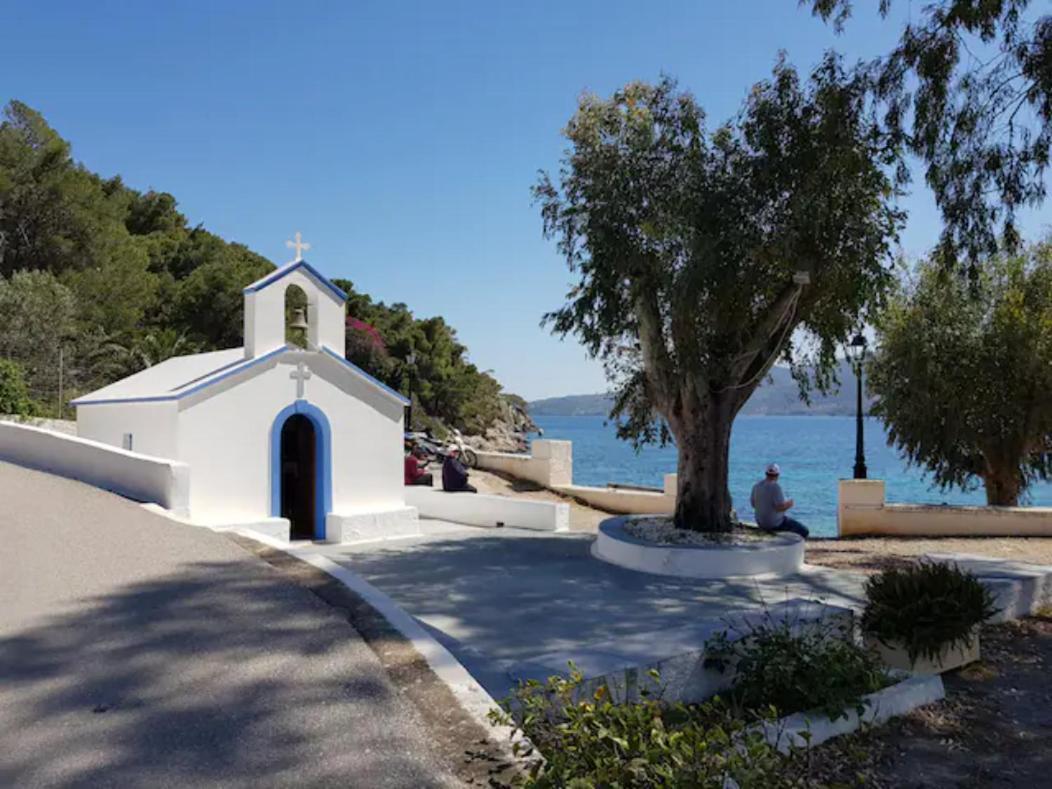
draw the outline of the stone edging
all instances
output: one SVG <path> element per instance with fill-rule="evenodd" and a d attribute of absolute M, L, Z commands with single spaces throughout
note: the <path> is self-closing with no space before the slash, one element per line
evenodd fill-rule
<path fill-rule="evenodd" d="M 771 537 L 762 544 L 736 545 L 724 548 L 684 546 L 650 545 L 627 534 L 624 527 L 628 521 L 648 516 L 621 516 L 602 521 L 591 550 L 595 558 L 629 569 L 653 574 L 703 579 L 717 579 L 778 574 L 785 575 L 797 572 L 802 568 L 804 556 L 804 540 L 796 535 L 781 533 Z"/>
<path fill-rule="evenodd" d="M 797 713 L 773 722 L 760 725 L 768 742 L 782 753 L 786 753 L 792 748 L 804 748 L 814 746 L 838 736 L 856 731 L 864 725 L 879 725 L 894 717 L 902 716 L 920 707 L 945 698 L 945 690 L 940 674 L 925 676 L 908 676 L 902 681 L 862 698 L 866 708 L 861 716 L 853 709 L 834 721 L 824 714 L 817 712 Z"/>

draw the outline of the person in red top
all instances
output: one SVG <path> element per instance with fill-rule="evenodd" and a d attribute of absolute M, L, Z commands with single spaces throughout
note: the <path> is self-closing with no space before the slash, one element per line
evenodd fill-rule
<path fill-rule="evenodd" d="M 433 482 L 432 474 L 425 472 L 428 464 L 424 453 L 422 449 L 418 447 L 413 447 L 405 457 L 404 466 L 404 485 L 421 485 L 432 486 Z"/>

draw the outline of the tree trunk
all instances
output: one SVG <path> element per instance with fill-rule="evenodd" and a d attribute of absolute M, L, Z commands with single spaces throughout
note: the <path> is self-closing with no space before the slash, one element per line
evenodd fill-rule
<path fill-rule="evenodd" d="M 1003 468 L 990 468 L 984 476 L 984 484 L 988 506 L 1018 506 L 1018 502 L 1021 491 L 1018 468 L 1014 466 Z"/>
<path fill-rule="evenodd" d="M 732 505 L 728 483 L 730 433 L 733 421 L 730 400 L 712 398 L 698 406 L 686 407 L 680 417 L 671 424 L 678 448 L 677 497 L 674 520 L 678 528 L 709 532 L 726 532 L 731 530 L 731 513 Z"/>

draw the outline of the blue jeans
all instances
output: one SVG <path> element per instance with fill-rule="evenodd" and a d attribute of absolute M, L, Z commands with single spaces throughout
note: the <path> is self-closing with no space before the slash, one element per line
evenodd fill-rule
<path fill-rule="evenodd" d="M 787 531 L 798 535 L 805 539 L 809 536 L 809 532 L 808 528 L 798 521 L 788 516 L 787 515 L 777 527 L 767 530 L 774 532 L 782 532 Z"/>

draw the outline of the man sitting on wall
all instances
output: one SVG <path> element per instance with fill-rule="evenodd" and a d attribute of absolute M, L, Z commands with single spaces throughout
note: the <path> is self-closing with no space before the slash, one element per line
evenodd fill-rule
<path fill-rule="evenodd" d="M 468 483 L 468 470 L 459 459 L 459 451 L 454 449 L 450 451 L 443 462 L 442 475 L 443 491 L 448 492 L 463 492 L 476 493 L 477 489 Z"/>
<path fill-rule="evenodd" d="M 779 483 L 780 469 L 776 463 L 770 463 L 766 469 L 765 478 L 754 485 L 751 494 L 751 504 L 754 509 L 758 526 L 762 529 L 773 532 L 788 531 L 799 535 L 804 538 L 808 538 L 809 530 L 802 524 L 785 514 L 796 503 L 791 499 L 786 499 Z"/>
<path fill-rule="evenodd" d="M 426 473 L 427 465 L 426 453 L 421 447 L 412 446 L 405 458 L 404 467 L 404 485 L 421 485 L 429 487 L 433 485 L 433 477 L 431 473 Z"/>

